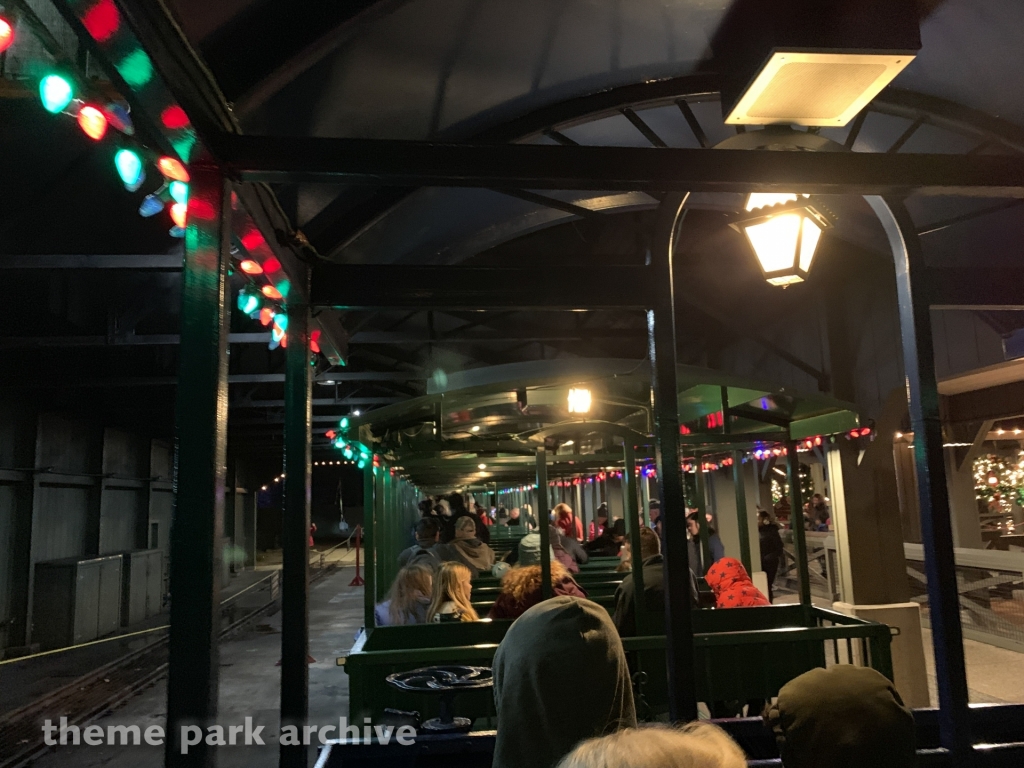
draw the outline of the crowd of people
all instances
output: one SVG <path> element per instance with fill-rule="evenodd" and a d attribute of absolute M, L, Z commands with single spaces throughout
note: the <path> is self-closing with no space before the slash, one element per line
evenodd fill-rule
<path fill-rule="evenodd" d="M 541 600 L 541 530 L 528 505 L 507 511 L 503 508 L 480 509 L 471 495 L 453 493 L 419 502 L 421 516 L 414 529 L 414 542 L 397 557 L 400 569 L 386 601 L 377 606 L 375 617 L 377 626 L 453 620 L 477 620 L 471 604 L 472 580 L 486 573 L 501 577 L 500 590 L 488 617 L 513 620 Z M 547 523 L 552 595 L 586 597 L 588 592 L 573 578 L 592 557 L 620 557 L 620 570 L 627 572 L 615 595 L 614 624 L 623 637 L 636 633 L 634 578 L 632 572 L 633 557 L 623 518 L 609 518 L 607 504 L 599 505 L 586 538 L 582 521 L 569 505 L 561 502 L 552 509 Z M 782 559 L 782 542 L 777 525 L 765 511 L 759 509 L 759 527 L 763 569 L 768 573 L 769 595 L 759 592 L 741 562 L 725 556 L 725 548 L 708 514 L 707 552 L 702 542 L 697 510 L 687 510 L 686 522 L 690 564 L 691 601 L 694 606 L 729 608 L 771 604 L 773 597 L 771 586 Z M 650 527 L 641 526 L 638 559 L 643 569 L 644 601 L 656 629 L 664 624 L 663 522 L 659 502 L 650 501 Z M 500 561 L 489 544 L 491 526 L 521 526 L 526 533 Z"/>
<path fill-rule="evenodd" d="M 633 565 L 642 564 L 643 594 L 639 597 L 653 623 L 646 632 L 663 633 L 665 599 L 662 515 L 658 502 L 651 502 L 650 525 L 639 530 L 639 552 L 631 553 L 623 519 L 610 519 L 603 504 L 585 538 L 582 522 L 567 504 L 556 505 L 547 521 L 551 594 L 545 599 L 542 575 L 542 535 L 530 508 L 479 510 L 471 498 L 452 494 L 422 502 L 412 544 L 398 556 L 400 569 L 385 600 L 375 607 L 376 626 L 480 621 L 473 603 L 473 579 L 484 573 L 500 575 L 500 588 L 487 615 L 488 619 L 513 620 L 494 657 L 494 692 L 498 723 L 493 768 L 624 768 L 638 766 L 674 768 L 740 768 L 747 764 L 743 751 L 722 728 L 704 722 L 680 728 L 638 725 L 629 667 L 620 638 L 637 634 L 637 589 Z M 804 674 L 784 686 L 776 700 L 750 702 L 748 716 L 760 712 L 778 740 L 784 768 L 809 768 L 825 765 L 892 768 L 916 764 L 913 719 L 890 682 L 872 669 L 841 666 Z M 702 545 L 699 514 L 689 509 L 686 520 L 691 568 L 691 604 L 725 609 L 770 606 L 773 582 L 782 558 L 781 528 L 771 512 L 757 510 L 762 569 L 768 574 L 769 595 L 759 591 L 741 562 L 727 556 L 709 515 L 707 549 Z M 574 575 L 593 557 L 620 557 L 624 574 L 611 611 L 592 601 Z M 492 525 L 520 525 L 527 532 L 501 561 L 487 542 Z M 565 681 L 573 681 L 573 707 L 562 707 Z M 723 713 L 721 702 L 708 703 L 714 716 L 731 716 L 739 712 Z"/>

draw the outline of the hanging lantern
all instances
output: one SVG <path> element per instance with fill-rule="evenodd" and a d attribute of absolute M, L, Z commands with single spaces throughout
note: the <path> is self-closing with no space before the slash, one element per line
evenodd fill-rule
<path fill-rule="evenodd" d="M 754 252 L 766 281 L 772 285 L 784 287 L 807 280 L 823 230 L 830 226 L 828 219 L 816 209 L 806 204 L 796 194 L 778 193 L 753 193 L 748 196 L 745 206 L 746 215 L 733 225 L 743 232 Z"/>

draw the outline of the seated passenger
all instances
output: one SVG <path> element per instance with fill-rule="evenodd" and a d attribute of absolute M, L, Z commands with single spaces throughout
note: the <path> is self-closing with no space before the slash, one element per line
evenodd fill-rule
<path fill-rule="evenodd" d="M 467 497 L 457 491 L 447 495 L 447 503 L 450 509 L 451 519 L 451 526 L 442 530 L 441 543 L 449 543 L 455 540 L 455 525 L 461 518 L 467 518 L 473 521 L 475 529 L 475 535 L 483 544 L 489 544 L 491 533 L 475 511 L 475 504 L 471 495 Z"/>
<path fill-rule="evenodd" d="M 563 596 L 536 604 L 514 622 L 498 647 L 493 662 L 494 697 L 497 716 L 497 733 L 492 768 L 552 768 L 581 741 L 637 725 L 631 683 L 622 644 L 606 610 L 589 600 Z"/>
<path fill-rule="evenodd" d="M 610 526 L 605 528 L 602 534 L 591 541 L 586 543 L 585 548 L 590 557 L 598 556 L 609 557 L 619 556 L 625 537 L 625 521 L 621 518 L 617 518 Z"/>
<path fill-rule="evenodd" d="M 608 506 L 606 502 L 602 502 L 597 508 L 595 512 L 595 520 L 593 524 L 593 535 L 589 538 L 593 539 L 601 535 L 608 524 Z"/>
<path fill-rule="evenodd" d="M 427 622 L 435 622 L 461 621 L 467 622 L 480 620 L 471 603 L 471 572 L 466 566 L 455 562 L 444 562 L 434 575 L 432 597 L 427 613 Z"/>
<path fill-rule="evenodd" d="M 569 505 L 563 503 L 559 503 L 553 508 L 552 513 L 556 527 L 567 537 L 580 541 L 584 540 L 582 522 L 575 514 Z"/>
<path fill-rule="evenodd" d="M 715 596 L 716 608 L 752 607 L 771 605 L 770 601 L 756 587 L 742 564 L 734 558 L 722 558 L 710 568 L 705 577 Z"/>
<path fill-rule="evenodd" d="M 912 768 L 917 765 L 915 720 L 891 682 L 880 673 L 870 668 L 838 665 L 828 669 L 814 669 L 787 683 L 779 692 L 777 703 L 765 713 L 766 724 L 775 732 L 784 768 Z"/>
<path fill-rule="evenodd" d="M 437 519 L 433 517 L 424 517 L 419 520 L 415 529 L 416 544 L 402 551 L 398 558 L 398 563 L 401 568 L 417 562 L 425 562 L 435 568 L 441 561 L 439 554 L 440 550 L 437 545 L 439 539 L 440 525 Z"/>
<path fill-rule="evenodd" d="M 705 574 L 709 567 L 724 557 L 724 546 L 715 529 L 709 525 L 708 529 L 711 564 L 703 563 L 703 550 L 700 540 L 698 510 L 690 510 L 686 516 L 690 567 L 699 577 Z"/>
<path fill-rule="evenodd" d="M 558 768 L 746 768 L 747 762 L 743 751 L 724 730 L 710 723 L 692 723 L 681 728 L 660 725 L 647 727 L 624 729 L 610 735 L 586 741 L 580 744 L 558 764 Z"/>
<path fill-rule="evenodd" d="M 412 563 L 399 571 L 389 591 L 387 600 L 377 605 L 374 612 L 376 627 L 427 623 L 427 610 L 431 601 L 434 568 L 430 565 L 423 563 Z"/>
<path fill-rule="evenodd" d="M 461 562 L 469 568 L 473 578 L 477 577 L 480 573 L 489 571 L 494 564 L 495 560 L 494 550 L 479 540 L 476 535 L 476 524 L 473 518 L 468 515 L 455 519 L 455 538 L 451 543 L 444 545 L 439 545 L 438 556 L 443 561 Z"/>
<path fill-rule="evenodd" d="M 657 534 L 650 528 L 642 527 L 640 533 L 640 556 L 644 587 L 644 603 L 649 615 L 656 617 L 651 626 L 652 630 L 664 631 L 664 604 L 663 559 L 661 552 L 661 543 Z M 613 621 L 621 636 L 631 636 L 636 634 L 635 593 L 634 574 L 628 573 L 616 591 Z"/>
<path fill-rule="evenodd" d="M 542 600 L 542 570 L 539 564 L 533 565 L 520 565 L 509 570 L 502 579 L 500 592 L 489 613 L 491 619 L 515 619 Z M 572 596 L 584 598 L 588 597 L 587 592 L 573 580 L 569 572 L 556 560 L 552 560 L 550 564 L 552 591 L 554 596 Z"/>

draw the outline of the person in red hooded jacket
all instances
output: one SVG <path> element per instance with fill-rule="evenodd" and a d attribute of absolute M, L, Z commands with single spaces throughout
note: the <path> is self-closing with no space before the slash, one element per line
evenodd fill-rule
<path fill-rule="evenodd" d="M 717 608 L 770 606 L 769 600 L 754 585 L 743 565 L 735 558 L 722 558 L 711 567 L 705 577 L 715 596 Z"/>

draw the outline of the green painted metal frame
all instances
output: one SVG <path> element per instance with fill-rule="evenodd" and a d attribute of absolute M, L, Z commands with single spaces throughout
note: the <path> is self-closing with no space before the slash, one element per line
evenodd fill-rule
<path fill-rule="evenodd" d="M 736 450 L 732 452 L 733 470 L 733 482 L 734 486 L 740 550 L 740 559 L 748 573 L 754 573 L 752 565 L 748 513 L 745 490 L 745 483 L 743 475 L 743 455 L 741 451 Z"/>
<path fill-rule="evenodd" d="M 312 382 L 309 345 L 310 318 L 308 306 L 292 302 L 287 308 L 284 449 L 284 488 L 282 523 L 282 607 L 280 712 L 282 725 L 295 725 L 301 733 L 308 717 L 308 687 L 309 623 L 308 600 L 311 485 L 311 396 Z M 280 768 L 306 768 L 307 750 L 303 744 L 289 745 L 282 743 L 280 747 Z"/>
<path fill-rule="evenodd" d="M 171 602 L 169 641 L 168 728 L 165 756 L 167 766 L 213 766 L 216 750 L 200 743 L 183 755 L 179 742 L 182 724 L 205 726 L 216 721 L 218 695 L 221 553 L 225 492 L 228 396 L 228 355 L 227 269 L 230 259 L 230 231 L 226 220 L 230 210 L 230 189 L 219 168 L 203 162 L 192 165 L 191 195 L 194 205 L 186 227 L 182 288 L 181 335 L 176 413 L 175 492 L 171 534 L 170 593 L 181 597 Z"/>
<path fill-rule="evenodd" d="M 789 495 L 791 507 L 790 522 L 794 537 L 794 547 L 799 580 L 799 588 L 800 602 L 807 606 L 811 606 L 811 597 L 809 567 L 806 555 L 807 550 L 802 505 L 802 496 L 799 477 L 799 461 L 796 443 L 791 441 L 786 444 L 787 456 L 787 479 L 789 487 Z"/>

